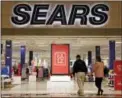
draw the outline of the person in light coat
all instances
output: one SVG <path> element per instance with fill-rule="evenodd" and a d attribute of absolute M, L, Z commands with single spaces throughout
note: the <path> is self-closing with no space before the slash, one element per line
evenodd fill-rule
<path fill-rule="evenodd" d="M 96 59 L 96 61 L 94 65 L 93 66 L 93 71 L 95 75 L 95 84 L 98 89 L 98 91 L 97 95 L 102 95 L 103 94 L 102 83 L 104 75 L 104 63 L 102 61 L 100 56 L 97 56 Z"/>

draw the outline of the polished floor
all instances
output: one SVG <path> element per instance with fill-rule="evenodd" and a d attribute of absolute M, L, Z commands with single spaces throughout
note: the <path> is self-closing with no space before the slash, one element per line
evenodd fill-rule
<path fill-rule="evenodd" d="M 45 80 L 44 81 L 34 82 L 29 82 L 25 81 L 18 85 L 16 85 L 11 88 L 2 90 L 2 98 L 7 97 L 5 98 L 9 97 L 13 98 L 18 97 L 20 98 L 21 95 L 21 98 L 24 97 L 29 97 L 27 98 L 31 97 L 35 98 L 40 97 L 44 98 L 45 97 L 54 97 L 52 98 L 57 97 L 55 98 L 60 97 L 80 97 L 77 94 L 77 92 L 78 88 L 76 83 L 75 81 L 65 82 L 53 82 Z M 96 97 L 96 94 L 97 90 L 93 82 L 85 82 L 84 89 L 84 93 L 85 93 L 84 97 L 94 97 L 92 98 Z M 120 97 L 122 98 L 121 93 L 122 95 L 122 92 L 120 91 L 116 91 L 112 88 L 107 86 L 106 83 L 103 83 L 104 95 L 99 97 Z"/>

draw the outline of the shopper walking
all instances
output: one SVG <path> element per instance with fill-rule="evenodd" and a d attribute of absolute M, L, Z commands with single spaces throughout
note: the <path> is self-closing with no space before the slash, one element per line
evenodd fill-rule
<path fill-rule="evenodd" d="M 29 68 L 27 66 L 26 71 L 26 75 L 28 82 L 29 80 Z"/>
<path fill-rule="evenodd" d="M 102 61 L 100 56 L 97 56 L 96 58 L 96 62 L 93 67 L 93 71 L 95 74 L 95 84 L 98 89 L 98 91 L 97 95 L 102 95 L 103 93 L 102 86 L 101 86 L 104 75 L 104 63 Z"/>
<path fill-rule="evenodd" d="M 77 83 L 79 88 L 78 93 L 80 96 L 84 95 L 84 91 L 83 86 L 84 88 L 85 75 L 87 72 L 87 68 L 85 62 L 82 60 L 81 59 L 80 55 L 77 55 L 76 58 L 76 60 L 73 67 L 73 75 L 76 75 Z"/>

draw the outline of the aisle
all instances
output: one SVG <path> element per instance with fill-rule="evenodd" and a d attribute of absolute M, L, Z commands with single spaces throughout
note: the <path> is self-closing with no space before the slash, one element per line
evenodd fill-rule
<path fill-rule="evenodd" d="M 24 97 L 24 95 L 35 96 L 39 95 L 40 96 L 61 96 L 59 95 L 64 96 L 62 95 L 67 96 L 77 96 L 77 88 L 78 90 L 76 83 L 75 84 L 72 80 L 71 83 L 64 82 L 62 86 L 61 83 L 56 84 L 56 85 L 49 84 L 49 81 L 44 80 L 46 81 L 36 82 L 37 83 L 33 82 L 30 83 L 24 82 L 20 85 L 18 85 L 10 89 L 2 90 L 2 94 L 4 95 L 8 94 L 7 95 L 11 94 L 18 95 L 22 94 Z M 85 96 L 89 95 L 92 96 L 92 95 L 95 96 L 97 91 L 96 86 L 95 88 L 94 83 L 92 83 L 86 82 L 84 88 Z M 108 87 L 104 87 L 104 94 L 107 95 L 116 95 L 114 94 L 120 95 L 121 93 L 121 91 L 115 91 L 111 89 Z M 50 87 L 48 86 L 50 85 Z M 68 84 L 70 85 L 67 85 Z"/>

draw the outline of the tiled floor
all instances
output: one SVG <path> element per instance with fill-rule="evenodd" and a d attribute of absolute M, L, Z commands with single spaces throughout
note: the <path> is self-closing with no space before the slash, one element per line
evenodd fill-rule
<path fill-rule="evenodd" d="M 22 82 L 22 84 L 21 85 L 17 85 L 10 89 L 2 90 L 2 94 L 4 95 L 9 94 L 14 94 L 14 97 L 19 95 L 22 94 L 24 96 L 37 96 L 35 97 L 40 96 L 51 97 L 60 96 L 65 97 L 69 96 L 70 97 L 74 97 L 72 96 L 78 97 L 77 94 L 78 87 L 77 86 L 76 82 L 72 81 L 68 82 L 52 82 L 48 81 L 44 80 L 46 81 L 34 82 L 29 82 L 31 83 L 26 82 Z M 91 97 L 96 95 L 97 90 L 94 84 L 95 83 L 86 82 L 84 86 L 84 87 L 85 96 L 89 96 Z M 120 95 L 121 93 L 121 91 L 114 91 L 113 88 L 108 87 L 103 84 L 104 94 L 105 95 Z"/>

